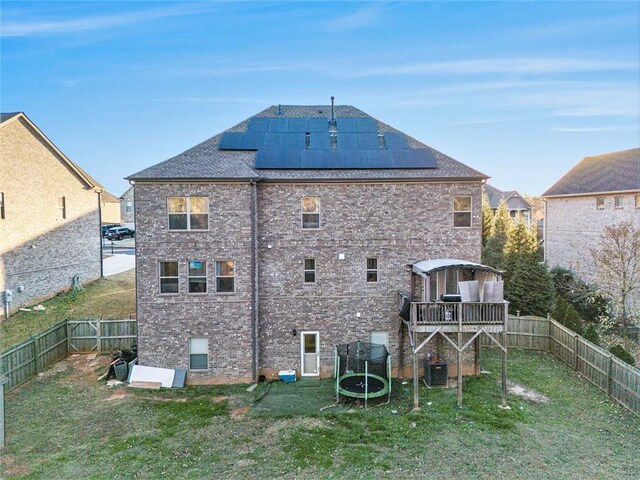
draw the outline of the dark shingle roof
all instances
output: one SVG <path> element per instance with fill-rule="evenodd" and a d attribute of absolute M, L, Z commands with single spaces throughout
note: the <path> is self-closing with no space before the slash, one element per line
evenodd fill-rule
<path fill-rule="evenodd" d="M 640 148 L 588 157 L 586 157 L 570 170 L 542 195 L 545 196 L 572 195 L 640 190 Z"/>
<path fill-rule="evenodd" d="M 503 199 L 506 201 L 515 196 L 519 198 L 524 202 L 530 205 L 530 203 L 521 195 L 516 191 L 502 191 L 493 186 L 486 183 L 484 186 L 484 188 L 488 198 L 491 209 L 497 209 L 500 203 Z"/>
<path fill-rule="evenodd" d="M 13 117 L 19 114 L 21 112 L 16 112 L 12 113 L 0 113 L 0 123 L 1 123 L 12 118 Z"/>
<path fill-rule="evenodd" d="M 301 169 L 255 169 L 256 151 L 220 150 L 218 147 L 222 134 L 219 134 L 174 157 L 127 177 L 130 180 L 176 180 L 180 179 L 203 180 L 278 180 L 282 181 L 341 180 L 376 180 L 387 179 L 391 180 L 412 179 L 471 179 L 480 180 L 489 177 L 425 145 L 412 137 L 405 135 L 409 148 L 426 148 L 434 155 L 438 168 L 424 169 L 326 169 L 321 170 Z M 270 106 L 253 117 L 304 118 L 331 118 L 331 105 L 303 106 Z M 385 124 L 354 107 L 346 105 L 335 105 L 334 110 L 335 117 L 373 118 L 380 133 L 392 132 L 403 133 Z M 230 128 L 226 132 L 243 132 L 248 129 L 249 118 Z"/>

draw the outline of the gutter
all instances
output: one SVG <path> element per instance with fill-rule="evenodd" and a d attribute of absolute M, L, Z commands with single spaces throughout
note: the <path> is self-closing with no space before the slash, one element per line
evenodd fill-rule
<path fill-rule="evenodd" d="M 252 281 L 253 285 L 252 292 L 252 315 L 251 319 L 252 335 L 252 345 L 253 355 L 252 370 L 253 382 L 257 384 L 259 376 L 259 274 L 258 233 L 257 189 L 257 182 L 252 180 L 250 183 L 251 193 L 251 246 L 252 252 L 251 267 Z"/>

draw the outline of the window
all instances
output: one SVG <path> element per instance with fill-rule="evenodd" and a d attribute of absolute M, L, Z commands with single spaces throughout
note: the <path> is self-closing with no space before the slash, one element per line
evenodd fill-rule
<path fill-rule="evenodd" d="M 378 265 L 377 258 L 367 258 L 367 263 L 366 282 L 378 282 Z"/>
<path fill-rule="evenodd" d="M 635 195 L 635 206 L 636 208 L 640 208 L 640 195 Z M 4 197 L 2 197 L 2 218 L 4 218 Z"/>
<path fill-rule="evenodd" d="M 471 227 L 471 196 L 455 196 L 453 201 L 454 211 L 454 227 Z"/>
<path fill-rule="evenodd" d="M 168 197 L 167 202 L 168 207 L 169 227 L 170 230 L 208 230 L 208 219 L 209 201 L 207 197 Z"/>
<path fill-rule="evenodd" d="M 208 370 L 209 343 L 207 338 L 191 338 L 189 341 L 189 370 Z"/>
<path fill-rule="evenodd" d="M 233 261 L 216 261 L 216 291 L 219 293 L 234 293 L 234 272 L 235 270 Z"/>
<path fill-rule="evenodd" d="M 304 261 L 304 283 L 315 283 L 316 279 L 316 270 L 315 259 L 311 258 L 305 258 Z"/>
<path fill-rule="evenodd" d="M 0 219 L 5 219 L 5 201 L 4 192 L 0 192 Z"/>
<path fill-rule="evenodd" d="M 128 213 L 134 212 L 133 211 L 133 203 L 131 201 L 127 201 L 126 203 L 126 207 L 125 211 Z"/>
<path fill-rule="evenodd" d="M 604 203 L 604 198 L 600 197 L 596 198 L 596 207 L 599 211 L 600 210 L 604 209 L 605 204 Z"/>
<path fill-rule="evenodd" d="M 65 196 L 63 196 L 58 198 L 57 202 L 57 206 L 59 213 L 59 218 L 64 219 L 66 219 L 66 200 Z"/>
<path fill-rule="evenodd" d="M 165 294 L 170 294 L 179 293 L 179 285 L 178 262 L 174 261 L 160 261 L 160 293 Z"/>
<path fill-rule="evenodd" d="M 320 201 L 318 197 L 302 197 L 302 229 L 316 229 L 320 228 Z"/>
<path fill-rule="evenodd" d="M 623 197 L 621 196 L 617 196 L 615 197 L 614 198 L 614 204 L 615 208 L 620 209 L 624 208 L 623 207 Z"/>
<path fill-rule="evenodd" d="M 188 293 L 206 293 L 207 291 L 206 262 L 204 261 L 188 261 Z"/>

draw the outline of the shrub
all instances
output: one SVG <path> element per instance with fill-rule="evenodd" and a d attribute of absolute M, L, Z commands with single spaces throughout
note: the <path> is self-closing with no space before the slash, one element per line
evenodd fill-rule
<path fill-rule="evenodd" d="M 528 253 L 507 254 L 505 261 L 506 266 L 505 285 L 505 297 L 511 303 L 509 308 L 511 312 L 519 311 L 525 315 L 531 315 L 546 316 L 553 307 L 555 294 L 552 279 L 545 265 L 537 261 L 534 254 Z"/>
<path fill-rule="evenodd" d="M 597 345 L 599 345 L 600 341 L 599 335 L 595 326 L 593 323 L 589 323 L 584 330 L 583 335 L 585 339 Z"/>
<path fill-rule="evenodd" d="M 616 344 L 609 348 L 609 352 L 621 360 L 635 367 L 635 360 L 633 356 L 620 344 Z"/>
<path fill-rule="evenodd" d="M 578 313 L 562 296 L 558 296 L 552 316 L 555 320 L 575 332 L 580 334 L 582 331 L 582 323 Z"/>

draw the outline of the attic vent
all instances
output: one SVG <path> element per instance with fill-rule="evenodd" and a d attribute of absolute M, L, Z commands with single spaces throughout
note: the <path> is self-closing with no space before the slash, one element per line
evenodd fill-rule
<path fill-rule="evenodd" d="M 310 149 L 310 132 L 306 132 L 305 135 L 305 149 Z"/>
<path fill-rule="evenodd" d="M 386 143 L 384 137 L 385 136 L 381 133 L 379 133 L 377 134 L 379 146 L 382 150 L 386 149 Z"/>

